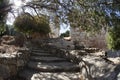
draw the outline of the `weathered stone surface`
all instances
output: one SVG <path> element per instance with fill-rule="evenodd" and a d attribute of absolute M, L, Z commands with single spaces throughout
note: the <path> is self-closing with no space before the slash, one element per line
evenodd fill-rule
<path fill-rule="evenodd" d="M 21 34 L 16 34 L 13 36 L 4 35 L 0 40 L 0 76 L 1 80 L 3 79 L 3 80 L 8 78 L 17 74 L 17 71 L 21 69 L 26 63 L 29 58 L 29 51 L 26 51 L 28 50 L 24 47 L 23 46 L 23 45 L 25 41 L 25 37 Z"/>
<path fill-rule="evenodd" d="M 100 51 L 100 49 L 96 48 L 84 48 L 85 51 L 89 53 L 94 53 Z"/>
<path fill-rule="evenodd" d="M 72 41 L 68 41 L 63 39 L 64 38 L 51 38 L 49 39 L 34 40 L 30 41 L 34 44 L 37 44 L 34 46 L 40 46 L 38 47 L 46 45 L 47 42 L 50 46 L 55 46 L 62 49 L 74 49 L 74 46 Z"/>
<path fill-rule="evenodd" d="M 107 57 L 110 57 L 115 58 L 116 57 L 120 57 L 120 50 L 118 51 L 112 51 L 110 50 L 105 53 L 107 53 Z"/>
<path fill-rule="evenodd" d="M 25 42 L 25 38 L 22 34 L 18 34 L 20 35 L 10 36 L 6 35 L 1 38 L 1 45 L 8 45 L 21 46 L 22 47 Z"/>
<path fill-rule="evenodd" d="M 20 74 L 21 77 L 23 77 L 23 79 L 30 80 L 81 80 L 80 77 L 80 73 L 78 72 L 71 72 L 73 73 L 69 72 L 58 72 L 54 73 L 46 72 L 37 72 L 26 70 L 21 73 Z"/>
<path fill-rule="evenodd" d="M 62 72 L 66 71 L 64 72 L 69 71 L 71 72 L 78 71 L 80 70 L 79 66 L 74 64 L 70 62 L 55 62 L 57 63 L 53 62 L 52 63 L 38 62 L 32 62 L 32 61 L 28 63 L 28 67 L 33 69 L 38 70 L 42 72 Z"/>
<path fill-rule="evenodd" d="M 0 76 L 3 78 L 9 77 L 10 75 L 10 71 L 8 66 L 0 64 Z"/>
<path fill-rule="evenodd" d="M 24 51 L 20 51 L 19 53 L 19 51 L 12 53 L 10 53 L 0 54 L 0 77 L 4 79 L 6 79 L 17 74 L 17 71 L 21 69 L 23 66 L 24 68 L 24 66 L 27 62 L 27 61 L 29 58 L 29 52 L 25 50 Z"/>
<path fill-rule="evenodd" d="M 1 40 L 1 44 L 6 44 L 11 45 L 15 44 L 15 38 L 12 36 L 8 36 L 6 35 L 2 37 Z"/>
<path fill-rule="evenodd" d="M 120 64 L 120 51 L 107 51 L 106 54 L 107 59 L 113 62 L 115 63 L 113 64 Z"/>
<path fill-rule="evenodd" d="M 80 68 L 78 64 L 74 63 L 71 63 L 73 62 L 66 60 L 68 59 L 61 58 L 52 54 L 47 52 L 47 54 L 44 50 L 41 54 L 41 51 L 38 51 L 42 49 L 35 49 L 33 50 L 32 50 L 31 54 L 35 54 L 36 55 L 31 55 L 30 60 L 27 65 L 27 66 L 24 70 L 20 72 L 19 77 L 23 79 L 30 80 L 44 80 L 42 79 L 47 80 L 72 80 L 70 79 L 74 80 L 78 80 L 80 78 L 79 75 Z M 49 56 L 45 56 L 47 55 L 49 54 Z M 45 54 L 45 55 L 43 54 L 44 52 Z M 27 67 L 27 71 L 26 69 Z"/>
<path fill-rule="evenodd" d="M 81 55 L 79 50 L 78 51 L 77 50 L 75 51 L 75 50 L 64 50 L 64 49 L 58 49 L 58 48 L 54 48 L 52 49 L 51 47 L 50 50 L 49 50 L 49 48 L 46 48 L 47 50 L 51 51 L 51 53 L 55 55 L 56 54 L 57 56 L 63 57 L 68 59 L 71 59 L 71 61 L 73 61 L 74 63 L 79 63 L 81 70 L 80 72 L 82 73 L 82 76 L 84 76 L 82 77 L 83 78 L 83 80 L 118 80 L 117 78 L 119 78 L 119 73 L 120 73 L 120 66 L 119 63 L 115 64 L 116 61 L 114 59 L 115 59 L 115 57 L 113 57 L 114 59 L 111 60 L 111 61 L 109 60 L 110 56 L 109 57 L 106 57 L 106 54 L 105 51 L 95 50 L 95 49 L 92 49 L 92 51 L 85 51 L 88 52 L 89 52 L 84 54 L 84 55 Z M 114 60 L 113 62 L 112 60 Z M 50 47 L 50 46 L 49 46 Z M 56 54 L 57 53 L 57 54 Z M 118 56 L 119 57 L 119 56 Z M 115 62 L 114 61 L 115 61 Z"/>
<path fill-rule="evenodd" d="M 35 49 L 30 50 L 33 52 L 44 53 L 48 53 L 48 51 L 41 50 Z"/>
<path fill-rule="evenodd" d="M 117 77 L 118 80 L 120 80 L 120 71 Z"/>
<path fill-rule="evenodd" d="M 36 52 L 32 52 L 31 55 L 34 56 L 45 56 L 43 57 L 47 56 L 45 57 L 50 56 L 55 56 L 47 53 L 42 52 L 40 53 Z"/>
<path fill-rule="evenodd" d="M 30 59 L 34 61 L 38 61 L 47 62 L 58 62 L 65 61 L 67 60 L 63 58 L 53 57 L 45 57 L 41 56 L 43 57 L 39 56 L 31 56 Z"/>

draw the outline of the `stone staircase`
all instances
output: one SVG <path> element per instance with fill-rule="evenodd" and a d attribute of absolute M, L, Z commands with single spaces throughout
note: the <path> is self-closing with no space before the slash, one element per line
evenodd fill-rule
<path fill-rule="evenodd" d="M 19 80 L 80 80 L 80 68 L 78 64 L 73 63 L 68 60 L 63 58 L 57 57 L 56 56 L 51 54 L 47 51 L 45 51 L 41 49 L 35 48 L 37 49 L 33 49 L 31 53 L 30 61 L 28 62 L 26 67 L 21 71 L 19 72 L 18 77 L 19 75 Z"/>

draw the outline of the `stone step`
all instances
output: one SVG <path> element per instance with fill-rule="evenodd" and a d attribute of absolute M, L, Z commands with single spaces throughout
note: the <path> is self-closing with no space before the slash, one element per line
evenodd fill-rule
<path fill-rule="evenodd" d="M 39 52 L 40 53 L 41 52 L 46 53 L 50 53 L 48 51 L 42 50 L 40 50 L 34 49 L 30 51 L 35 52 Z"/>
<path fill-rule="evenodd" d="M 34 61 L 45 62 L 59 62 L 68 61 L 66 59 L 62 58 L 54 57 L 50 57 L 38 56 L 32 56 L 31 55 L 30 60 Z"/>
<path fill-rule="evenodd" d="M 80 80 L 80 73 L 78 72 L 71 72 L 73 73 L 69 72 L 59 72 L 55 73 L 47 72 L 37 72 L 29 70 L 25 70 L 19 73 L 19 77 L 23 78 L 21 79 L 24 80 Z"/>
<path fill-rule="evenodd" d="M 30 48 L 33 50 L 43 50 L 41 48 L 35 47 Z"/>
<path fill-rule="evenodd" d="M 39 62 L 30 61 L 27 65 L 29 69 L 31 69 L 43 72 L 76 72 L 80 71 L 80 67 L 77 65 L 70 62 L 58 62 L 54 63 L 56 62 L 51 63 Z"/>
<path fill-rule="evenodd" d="M 46 53 L 41 52 L 41 53 L 36 52 L 32 52 L 31 55 L 32 56 L 47 56 L 45 57 L 50 56 L 52 56 L 50 57 L 54 56 L 54 55 Z"/>

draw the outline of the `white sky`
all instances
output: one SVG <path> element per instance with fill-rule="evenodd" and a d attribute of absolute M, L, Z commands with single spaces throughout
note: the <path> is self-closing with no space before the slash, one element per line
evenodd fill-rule
<path fill-rule="evenodd" d="M 63 24 L 60 25 L 60 33 L 64 33 L 68 30 L 70 30 L 70 25 L 67 25 L 63 23 Z"/>
<path fill-rule="evenodd" d="M 24 2 L 21 0 L 10 0 L 10 4 L 11 2 L 13 4 L 12 9 L 13 7 L 14 13 L 14 15 L 11 13 L 8 13 L 7 20 L 6 24 L 11 25 L 12 25 L 15 19 L 14 18 L 16 17 L 13 17 L 15 16 L 13 15 L 17 16 L 17 12 L 15 11 L 19 11 L 22 5 L 26 5 L 24 4 L 29 0 L 24 0 Z"/>

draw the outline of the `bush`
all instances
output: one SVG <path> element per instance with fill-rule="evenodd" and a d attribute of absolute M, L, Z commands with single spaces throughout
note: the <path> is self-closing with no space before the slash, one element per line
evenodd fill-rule
<path fill-rule="evenodd" d="M 14 25 L 17 30 L 26 34 L 32 34 L 37 32 L 38 33 L 45 34 L 45 35 L 49 33 L 50 32 L 49 21 L 46 17 L 47 16 L 39 16 L 41 17 L 36 16 L 32 16 L 28 13 L 24 13 L 24 14 L 19 15 L 16 19 L 14 23 Z"/>
<path fill-rule="evenodd" d="M 114 50 L 120 50 L 120 26 L 116 26 L 114 27 L 109 29 L 107 37 L 107 44 L 109 49 Z"/>

